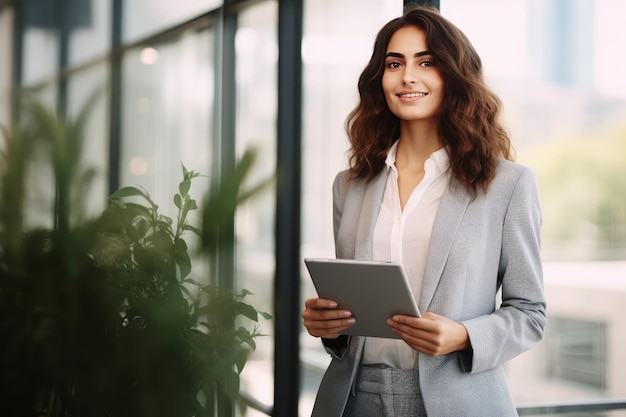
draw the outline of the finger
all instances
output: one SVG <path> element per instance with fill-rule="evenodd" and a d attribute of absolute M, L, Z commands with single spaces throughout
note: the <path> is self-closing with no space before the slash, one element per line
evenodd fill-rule
<path fill-rule="evenodd" d="M 317 321 L 332 320 L 343 319 L 351 317 L 352 313 L 348 310 L 326 310 L 310 309 L 306 309 L 301 314 L 302 318 L 306 321 Z"/>
<path fill-rule="evenodd" d="M 352 326 L 355 322 L 355 318 L 350 318 L 345 320 L 333 321 L 327 321 L 303 322 L 306 328 L 310 335 L 317 337 L 334 338 L 338 336 L 342 332 Z"/>
<path fill-rule="evenodd" d="M 419 352 L 425 353 L 434 356 L 437 352 L 438 346 L 427 339 L 422 338 L 406 332 L 398 328 L 391 328 L 398 336 L 413 349 Z"/>
<path fill-rule="evenodd" d="M 400 315 L 395 315 L 390 319 L 395 323 L 402 325 L 407 325 L 416 329 L 420 329 L 429 332 L 437 333 L 441 331 L 442 321 L 438 318 L 433 318 L 432 315 L 428 318 L 424 317 L 420 318 L 410 316 Z"/>
<path fill-rule="evenodd" d="M 333 300 L 324 299 L 320 298 L 313 298 L 305 300 L 305 307 L 308 309 L 333 309 L 337 307 L 337 303 Z"/>

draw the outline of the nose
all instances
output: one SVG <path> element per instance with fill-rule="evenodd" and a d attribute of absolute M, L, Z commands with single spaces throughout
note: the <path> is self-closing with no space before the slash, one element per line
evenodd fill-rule
<path fill-rule="evenodd" d="M 413 84 L 417 81 L 417 77 L 413 70 L 407 66 L 407 68 L 406 66 L 402 75 L 402 84 L 405 85 Z"/>

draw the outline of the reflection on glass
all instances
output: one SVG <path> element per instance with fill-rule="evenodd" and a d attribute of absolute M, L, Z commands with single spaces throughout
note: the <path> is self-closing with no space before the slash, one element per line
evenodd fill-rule
<path fill-rule="evenodd" d="M 257 161 L 249 178 L 252 183 L 273 175 L 276 168 L 277 67 L 278 54 L 277 47 L 277 1 L 269 0 L 245 9 L 238 15 L 238 28 L 235 39 L 237 103 L 236 126 L 236 151 L 239 155 L 252 146 L 258 151 Z M 258 309 L 273 314 L 274 238 L 275 189 L 265 189 L 261 195 L 238 208 L 236 222 L 237 247 L 236 252 L 236 287 L 250 290 L 253 294 L 248 301 Z M 241 375 L 242 388 L 259 401 L 267 405 L 273 404 L 273 374 L 274 368 L 273 323 L 261 318 L 259 324 L 262 332 L 268 336 L 256 339 L 257 349 L 250 356 Z M 247 409 L 245 416 L 265 416 L 256 411 Z"/>
<path fill-rule="evenodd" d="M 66 25 L 69 31 L 69 65 L 78 64 L 103 54 L 107 51 L 110 45 L 111 35 L 111 16 L 112 4 L 111 0 L 63 0 L 65 12 Z"/>
<path fill-rule="evenodd" d="M 22 83 L 26 85 L 42 81 L 51 76 L 57 71 L 59 64 L 59 35 L 57 13 L 57 1 L 24 0 L 22 5 L 24 16 L 23 44 Z"/>
<path fill-rule="evenodd" d="M 223 0 L 179 0 L 175 1 L 161 0 L 131 0 L 122 2 L 123 8 L 122 12 L 124 17 L 123 21 L 122 38 L 124 42 L 132 42 L 160 31 L 177 25 L 218 7 L 223 4 Z"/>
<path fill-rule="evenodd" d="M 11 103 L 12 67 L 13 61 L 10 57 L 12 56 L 13 32 L 14 13 L 12 7 L 6 6 L 0 9 L 0 98 L 0 102 L 5 103 L 5 105 L 0 106 L 0 126 L 9 126 L 11 119 L 11 106 L 8 104 Z"/>
<path fill-rule="evenodd" d="M 623 319 L 623 306 L 626 302 L 626 181 L 626 166 L 623 162 L 626 146 L 626 61 L 623 53 L 626 30 L 620 17 L 626 15 L 626 3 L 619 0 L 580 1 L 530 0 L 507 2 L 491 0 L 441 0 L 442 13 L 464 30 L 482 57 L 488 82 L 504 101 L 505 123 L 510 129 L 519 161 L 537 170 L 544 218 L 542 230 L 543 238 L 544 273 L 549 320 L 545 339 L 540 345 L 508 364 L 507 370 L 516 401 L 520 403 L 614 397 L 626 397 L 626 361 L 622 358 L 626 347 L 626 323 Z"/>
<path fill-rule="evenodd" d="M 212 35 L 209 30 L 189 32 L 163 43 L 130 50 L 123 58 L 122 93 L 122 129 L 120 167 L 121 185 L 144 186 L 165 214 L 170 216 L 175 213 L 172 197 L 178 190 L 178 184 L 182 177 L 181 162 L 189 169 L 207 175 L 211 172 L 211 135 L 213 99 L 213 88 Z M 199 201 L 209 187 L 205 176 L 194 181 L 191 193 Z"/>
<path fill-rule="evenodd" d="M 55 219 L 49 214 L 54 212 L 53 205 L 55 194 L 54 175 L 51 164 L 49 159 L 50 155 L 45 152 L 38 154 L 36 151 L 33 156 L 33 162 L 29 168 L 30 170 L 26 178 L 26 184 L 24 189 L 26 193 L 24 207 L 28 207 L 25 216 L 25 229 L 33 229 L 37 227 L 52 228 Z M 32 98 L 44 106 L 49 109 L 55 109 L 58 95 L 58 89 L 56 84 L 49 84 L 28 95 L 28 99 Z"/>
<path fill-rule="evenodd" d="M 108 100 L 107 82 L 109 73 L 107 64 L 103 63 L 95 67 L 74 74 L 68 81 L 68 114 L 72 117 L 76 117 L 95 93 L 97 95 L 84 128 L 84 140 L 81 161 L 83 170 L 94 170 L 95 175 L 86 189 L 82 190 L 86 210 L 84 214 L 87 218 L 100 213 L 107 206 L 109 157 Z"/>
<path fill-rule="evenodd" d="M 375 36 L 378 30 L 389 20 L 400 15 L 402 11 L 402 1 L 396 0 L 310 0 L 305 2 L 302 56 L 304 63 L 302 181 L 302 220 L 302 257 L 335 257 L 332 230 L 332 182 L 337 172 L 347 167 L 346 154 L 348 143 L 344 129 L 345 118 L 357 103 L 357 80 L 370 57 Z M 323 350 L 321 342 L 302 331 L 300 339 L 303 380 L 300 401 L 300 412 L 302 416 L 310 415 L 314 399 L 322 374 L 331 359 Z M 316 294 L 308 274 L 303 267 L 302 274 L 302 300 L 312 297 Z"/>

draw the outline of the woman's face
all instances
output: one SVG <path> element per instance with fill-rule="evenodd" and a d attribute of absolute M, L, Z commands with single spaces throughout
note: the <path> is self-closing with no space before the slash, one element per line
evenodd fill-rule
<path fill-rule="evenodd" d="M 407 26 L 397 30 L 388 43 L 385 60 L 385 67 L 382 79 L 382 85 L 387 104 L 392 113 L 404 121 L 435 121 L 434 115 L 442 100 L 444 81 L 428 49 L 424 31 L 414 26 Z"/>

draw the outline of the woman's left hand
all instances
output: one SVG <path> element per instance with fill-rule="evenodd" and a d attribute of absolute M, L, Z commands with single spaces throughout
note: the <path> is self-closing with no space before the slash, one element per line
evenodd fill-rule
<path fill-rule="evenodd" d="M 470 347 L 469 338 L 466 328 L 461 324 L 431 312 L 423 313 L 421 318 L 402 315 L 397 315 L 387 320 L 387 323 L 396 334 L 400 337 L 412 348 L 417 351 L 425 353 L 432 356 L 440 356 L 451 352 L 465 350 Z"/>

